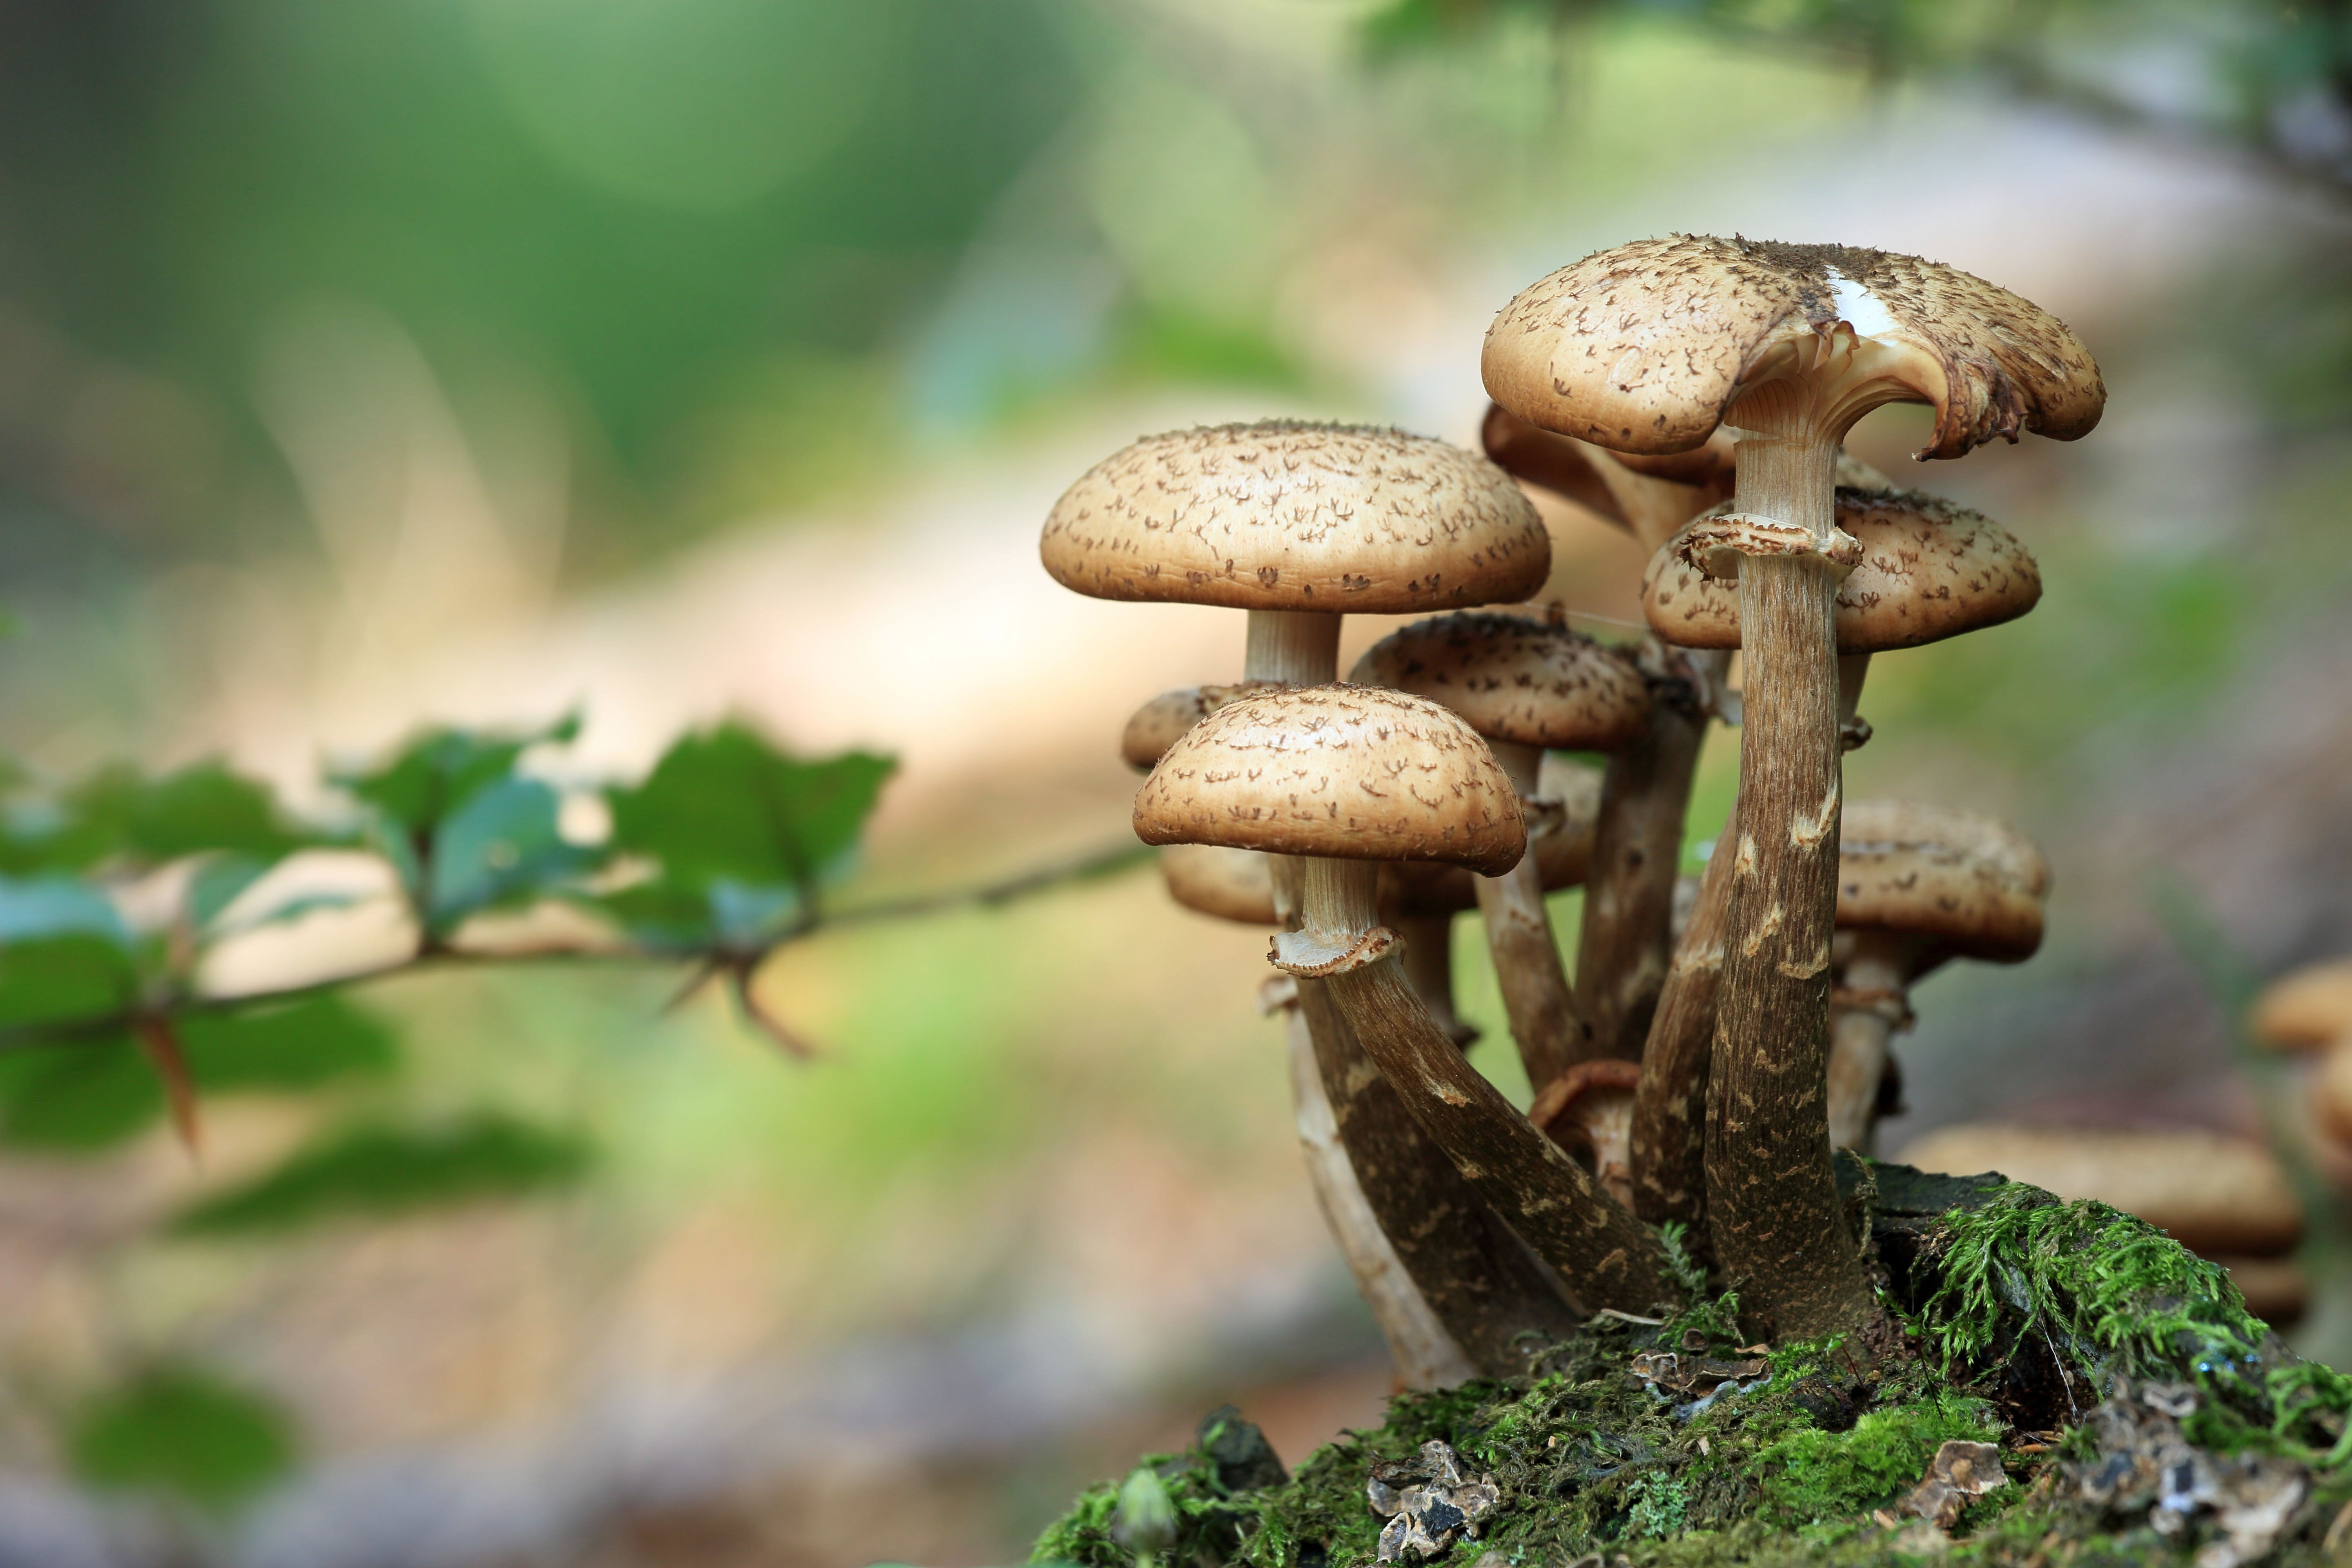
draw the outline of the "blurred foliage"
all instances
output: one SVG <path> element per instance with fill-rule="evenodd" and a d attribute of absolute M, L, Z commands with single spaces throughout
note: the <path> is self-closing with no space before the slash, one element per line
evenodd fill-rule
<path fill-rule="evenodd" d="M 101 1489 L 169 1491 L 213 1510 L 226 1510 L 251 1497 L 289 1471 L 298 1450 L 290 1422 L 272 1403 L 195 1368 L 162 1365 L 93 1400 L 72 1421 L 68 1451 L 77 1476 Z"/>

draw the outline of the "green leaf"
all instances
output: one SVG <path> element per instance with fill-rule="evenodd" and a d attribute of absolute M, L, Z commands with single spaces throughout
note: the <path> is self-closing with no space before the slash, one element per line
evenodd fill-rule
<path fill-rule="evenodd" d="M 892 759 L 857 752 L 808 762 L 784 752 L 742 724 L 730 722 L 676 742 L 640 785 L 611 792 L 614 849 L 656 861 L 657 877 L 607 899 L 605 907 L 644 940 L 744 951 L 764 944 L 804 910 L 813 893 L 845 871 L 882 787 L 897 765 Z"/>
<path fill-rule="evenodd" d="M 205 1091 L 308 1089 L 350 1076 L 387 1074 L 398 1064 L 395 1036 L 383 1022 L 332 994 L 239 1012 L 191 1015 L 179 1021 L 180 1034 L 195 1083 Z"/>
<path fill-rule="evenodd" d="M 569 742 L 579 732 L 579 715 L 570 714 L 541 729 L 508 733 L 435 728 L 414 738 L 382 766 L 367 772 L 335 773 L 335 782 L 412 836 L 426 836 L 481 789 L 510 774 L 521 753 L 535 744 Z"/>
<path fill-rule="evenodd" d="M 592 1163 L 593 1148 L 577 1134 L 533 1126 L 499 1113 L 484 1111 L 446 1128 L 420 1131 L 372 1126 L 347 1130 L 294 1154 L 277 1170 L 193 1206 L 173 1222 L 173 1231 L 184 1236 L 218 1236 L 270 1232 L 338 1217 L 395 1215 L 472 1200 L 531 1194 L 568 1184 L 583 1175 Z"/>
<path fill-rule="evenodd" d="M 0 1055 L 0 1141 L 15 1148 L 88 1154 L 113 1147 L 143 1132 L 165 1113 L 167 1095 L 152 1067 L 127 1035 L 90 1041 L 26 1047 Z"/>
<path fill-rule="evenodd" d="M 112 904 L 92 888 L 63 876 L 23 879 L 0 877 L 0 1027 L 110 1014 L 129 1003 L 137 986 L 129 934 Z"/>
<path fill-rule="evenodd" d="M 96 1489 L 172 1491 L 211 1510 L 226 1510 L 250 1498 L 289 1471 L 298 1454 L 291 1421 L 281 1408 L 263 1396 L 230 1384 L 206 1371 L 190 1367 L 158 1367 L 90 1402 L 72 1421 L 67 1445 L 73 1472 Z"/>
<path fill-rule="evenodd" d="M 565 841 L 559 832 L 560 798 L 552 788 L 541 781 L 507 776 L 480 788 L 442 823 L 433 847 L 426 905 L 431 929 L 444 935 L 470 915 L 490 909 L 526 903 L 556 891 L 593 866 L 600 857 L 594 850 Z"/>
<path fill-rule="evenodd" d="M 268 864 L 315 841 L 315 837 L 289 825 L 267 786 L 232 773 L 218 761 L 210 760 L 149 780 L 124 763 L 103 769 L 75 786 L 65 797 L 65 807 L 89 842 L 103 846 L 100 855 L 118 853 L 141 864 L 161 864 L 208 852 L 230 852 Z"/>

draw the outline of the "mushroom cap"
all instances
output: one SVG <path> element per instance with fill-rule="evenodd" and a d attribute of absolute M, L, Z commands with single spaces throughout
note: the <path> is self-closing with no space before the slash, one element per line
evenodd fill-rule
<path fill-rule="evenodd" d="M 1543 889 L 1548 893 L 1583 884 L 1587 879 L 1595 839 L 1601 778 L 1599 771 L 1547 752 L 1539 768 L 1538 802 L 1559 808 L 1559 819 L 1547 831 L 1530 830 L 1528 853 L 1535 858 Z M 1382 867 L 1381 905 L 1402 915 L 1450 915 L 1477 907 L 1475 877 L 1462 868 L 1433 862 L 1400 862 Z"/>
<path fill-rule="evenodd" d="M 1148 844 L 1200 843 L 1331 858 L 1444 861 L 1493 876 L 1510 869 L 1526 851 L 1526 832 L 1515 789 L 1481 739 L 1459 716 L 1428 700 L 1383 689 L 1337 684 L 1265 693 L 1231 703 L 1201 721 L 1171 746 L 1138 794 L 1132 816 L 1137 835 Z"/>
<path fill-rule="evenodd" d="M 1842 488 L 1835 490 L 1835 520 L 1862 547 L 1863 558 L 1837 588 L 1834 627 L 1840 653 L 1874 653 L 1915 647 L 2014 619 L 2032 609 L 2042 593 L 2038 565 L 2027 548 L 2005 530 L 1973 510 L 1921 492 Z M 1652 629 L 1665 642 L 1690 647 L 1729 648 L 1740 646 L 1739 592 L 1737 580 L 1708 577 L 1679 556 L 1675 540 L 1653 554 L 1642 583 L 1643 609 Z"/>
<path fill-rule="evenodd" d="M 1843 337 L 1874 344 L 1868 371 L 1876 401 L 1922 401 L 1936 410 L 1934 437 L 1919 457 L 1953 458 L 1995 437 L 2013 441 L 2021 429 L 2069 440 L 2090 431 L 2104 407 L 2105 389 L 2088 352 L 2058 319 L 2017 296 L 1951 267 L 1873 249 L 1681 235 L 1633 242 L 1589 256 L 1524 289 L 1500 311 L 1486 338 L 1481 372 L 1494 400 L 1528 423 L 1633 454 L 1674 454 L 1701 447 L 1743 393 L 1764 383 L 1810 372 Z"/>
<path fill-rule="evenodd" d="M 1349 676 L 1356 682 L 1412 692 L 1451 708 L 1488 739 L 1563 750 L 1614 751 L 1643 734 L 1651 710 L 1648 687 L 1630 657 L 1563 626 L 1496 613 L 1462 612 L 1408 625 L 1378 641 L 1361 656 Z"/>
<path fill-rule="evenodd" d="M 1157 862 L 1170 897 L 1180 905 L 1203 914 L 1240 923 L 1271 927 L 1283 923 L 1276 912 L 1271 864 L 1262 853 L 1212 845 L 1171 844 L 1160 849 Z"/>
<path fill-rule="evenodd" d="M 1492 402 L 1481 425 L 1481 445 L 1486 456 L 1507 473 L 1564 496 L 1622 528 L 1631 525 L 1599 468 L 1592 447 L 1525 422 Z"/>
<path fill-rule="evenodd" d="M 2270 984 L 2257 999 L 2249 1023 L 2252 1033 L 2263 1043 L 2285 1051 L 2317 1048 L 2352 1033 L 2352 957 L 2302 968 Z"/>
<path fill-rule="evenodd" d="M 1913 801 L 1861 799 L 1845 801 L 1842 811 L 1836 924 L 1843 928 L 1874 928 L 1928 938 L 1927 964 L 1955 955 L 2000 962 L 2021 962 L 2040 946 L 2049 875 L 2046 861 L 2032 841 L 1990 816 Z"/>
<path fill-rule="evenodd" d="M 2096 1199 L 2147 1221 L 2199 1252 L 2271 1256 L 2292 1249 L 2301 1237 L 2305 1220 L 2293 1189 L 2275 1158 L 2261 1143 L 2200 1130 L 2133 1131 L 2102 1128 L 2035 1128 L 1981 1123 L 1948 1127 L 1912 1141 L 1900 1158 L 1924 1171 L 1967 1174 L 1990 1171 L 2044 1188 L 2064 1199 Z"/>
<path fill-rule="evenodd" d="M 1265 690 L 1281 688 L 1283 682 L 1264 680 L 1247 680 L 1226 685 L 1208 685 L 1170 690 L 1150 700 L 1130 715 L 1119 742 L 1121 759 L 1137 771 L 1148 773 L 1171 743 L 1196 722 L 1227 702 Z"/>
<path fill-rule="evenodd" d="M 1539 589 L 1549 571 L 1550 541 L 1532 503 L 1504 473 L 1483 457 L 1438 440 L 1383 428 L 1276 421 L 1173 432 L 1142 439 L 1094 467 L 1062 496 L 1050 513 L 1040 542 L 1044 566 L 1062 584 L 1094 597 L 1283 611 L 1413 613 L 1525 599 Z"/>

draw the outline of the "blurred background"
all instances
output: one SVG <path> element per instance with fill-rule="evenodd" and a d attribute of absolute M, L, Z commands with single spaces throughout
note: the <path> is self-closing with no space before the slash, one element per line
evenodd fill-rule
<path fill-rule="evenodd" d="M 2352 945 L 2352 9 L 2336 2 L 1442 0 L 9 0 L 0 25 L 0 736 L 32 777 L 221 757 L 318 806 L 323 769 L 376 756 L 424 723 L 585 723 L 534 766 L 559 784 L 637 776 L 677 732 L 733 713 L 810 755 L 859 746 L 899 758 L 850 893 L 872 899 L 958 886 L 1121 842 L 1133 784 L 1113 750 L 1125 714 L 1154 691 L 1238 675 L 1240 625 L 1221 612 L 1084 601 L 1045 578 L 1034 540 L 1051 500 L 1090 463 L 1145 431 L 1264 415 L 1363 418 L 1474 441 L 1483 327 L 1516 289 L 1597 247 L 1676 229 L 1874 245 L 1956 263 L 2054 310 L 2093 346 L 2112 391 L 2106 422 L 2079 447 L 2029 440 L 1916 474 L 2030 542 L 2048 593 L 2024 621 L 1877 662 L 1850 787 L 1997 811 L 2038 837 L 2055 868 L 2051 942 L 2021 970 L 1958 966 L 1925 984 L 1903 1056 L 1910 1110 L 1882 1142 L 1981 1118 L 2261 1129 L 2233 1034 L 2245 984 Z M 324 1093 L 213 1099 L 200 1161 L 154 1119 L 134 1138 L 19 1138 L 0 1161 L 0 1563 L 366 1567 L 1010 1563 L 1076 1489 L 1235 1399 L 1293 1463 L 1344 1425 L 1375 1422 L 1391 1373 L 1319 1225 L 1290 1129 L 1278 1026 L 1254 1011 L 1264 937 L 1177 911 L 1140 870 L 993 910 L 861 927 L 787 948 L 754 984 L 823 1056 L 791 1063 L 712 989 L 665 1012 L 678 974 L 530 970 L 417 975 L 359 990 L 335 1026 L 378 1066 Z M 193 1234 L 172 1216 L 357 1113 L 507 1127 L 526 1150 L 454 1204 Z M 1588 630 L 1629 636 L 1640 552 L 1595 520 L 1553 506 L 1562 591 Z M 1473 916 L 1455 940 L 1482 1063 L 1521 1095 Z M 1858 453 L 1906 479 L 1925 416 L 1889 408 L 1856 430 Z M 1691 823 L 1695 848 L 1720 826 L 1736 756 L 1717 734 Z M 2307 1349 L 2352 1364 L 2352 1300 L 2325 1300 L 2299 1331 Z"/>

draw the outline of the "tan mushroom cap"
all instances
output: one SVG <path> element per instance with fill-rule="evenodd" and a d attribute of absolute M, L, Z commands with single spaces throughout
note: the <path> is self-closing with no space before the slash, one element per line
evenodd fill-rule
<path fill-rule="evenodd" d="M 1559 269 L 1517 295 L 1498 315 L 1486 335 L 1481 367 L 1489 395 L 1524 421 L 1629 453 L 1671 454 L 1701 447 L 1746 390 L 1812 369 L 1853 342 L 1858 411 L 1889 400 L 1925 402 L 1937 412 L 1933 438 L 1919 457 L 1953 458 L 1995 437 L 2013 441 L 2023 429 L 2066 440 L 2086 434 L 2100 417 L 2105 393 L 2092 357 L 2061 321 L 2019 297 L 1948 266 L 1872 249 L 1680 235 L 1617 246 Z"/>
<path fill-rule="evenodd" d="M 1838 587 L 1835 603 L 1836 644 L 1841 653 L 1874 653 L 1915 647 L 2012 620 L 2032 609 L 2042 593 L 2037 562 L 2021 542 L 1980 513 L 1916 491 L 1857 489 L 1842 487 L 1835 491 L 1836 522 L 1860 543 L 1864 557 Z M 1704 649 L 1738 647 L 1741 639 L 1738 580 L 1709 578 L 1678 554 L 1678 541 L 1671 541 L 1651 557 L 1641 585 L 1644 616 L 1662 641 Z"/>
<path fill-rule="evenodd" d="M 2042 902 L 2050 882 L 2047 863 L 2032 841 L 1990 816 L 1912 801 L 1860 799 L 1844 802 L 1842 814 L 1836 924 L 1842 928 L 1875 928 L 1930 938 L 1930 952 L 1937 958 L 1958 955 L 2000 962 L 2021 962 L 2039 948 L 2043 930 Z"/>
<path fill-rule="evenodd" d="M 1531 502 L 1502 471 L 1484 458 L 1446 443 L 1390 429 L 1278 421 L 1181 431 L 1144 438 L 1091 468 L 1056 502 L 1043 530 L 1041 559 L 1055 580 L 1080 593 L 1105 599 L 1186 603 L 1270 611 L 1416 613 L 1525 599 L 1539 589 L 1549 571 L 1550 541 Z"/>
<path fill-rule="evenodd" d="M 2257 999 L 2250 1021 L 2252 1032 L 2263 1043 L 2283 1050 L 2317 1049 L 2352 1034 L 2352 957 L 2299 969 L 2269 984 Z"/>
<path fill-rule="evenodd" d="M 2345 1036 L 2326 1050 L 2310 1089 L 2314 1112 L 2322 1130 L 2338 1145 L 2352 1145 L 2352 1036 Z"/>
<path fill-rule="evenodd" d="M 1245 680 L 1237 683 L 1185 688 L 1162 693 L 1147 701 L 1129 719 L 1120 741 L 1121 759 L 1137 771 L 1148 773 L 1171 743 L 1202 718 L 1231 700 L 1283 686 L 1282 681 Z"/>
<path fill-rule="evenodd" d="M 1913 1141 L 1899 1157 L 1924 1171 L 1969 1174 L 1992 1171 L 2069 1199 L 2096 1199 L 2147 1221 L 2200 1253 L 2273 1255 L 2292 1249 L 2303 1235 L 2304 1216 L 2285 1174 L 2273 1156 L 2258 1142 L 2199 1130 L 2133 1131 L 2100 1128 L 2035 1128 L 1980 1123 L 1945 1128 Z"/>
<path fill-rule="evenodd" d="M 1516 793 L 1486 745 L 1462 719 L 1436 703 L 1402 692 L 1347 684 L 1277 691 L 1234 701 L 1202 721 L 1173 744 L 1138 793 L 1133 816 L 1136 832 L 1147 844 L 1204 843 L 1294 855 L 1376 860 L 1437 860 L 1496 876 L 1514 866 L 1526 849 L 1526 832 Z"/>
<path fill-rule="evenodd" d="M 1259 852 L 1213 845 L 1171 844 L 1161 849 L 1157 860 L 1163 882 L 1173 901 L 1197 912 L 1240 923 L 1270 927 L 1282 923 L 1276 912 L 1271 863 Z"/>
<path fill-rule="evenodd" d="M 1538 831 L 1531 822 L 1528 854 L 1535 858 L 1543 889 L 1548 893 L 1583 884 L 1588 878 L 1596 833 L 1601 778 L 1600 772 L 1547 753 L 1539 772 L 1538 805 L 1559 815 L 1546 830 Z M 1477 907 L 1475 875 L 1462 868 L 1433 862 L 1401 862 L 1384 866 L 1381 874 L 1381 907 L 1405 916 L 1454 914 Z"/>
<path fill-rule="evenodd" d="M 1651 710 L 1648 688 L 1630 657 L 1562 626 L 1498 613 L 1464 612 L 1408 625 L 1378 641 L 1362 655 L 1349 675 L 1352 681 L 1412 692 L 1450 707 L 1488 739 L 1563 750 L 1614 751 L 1643 734 Z"/>

